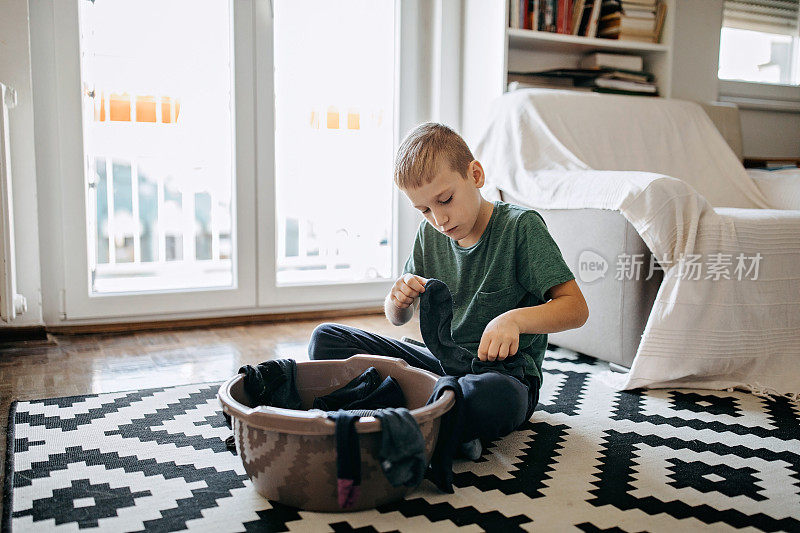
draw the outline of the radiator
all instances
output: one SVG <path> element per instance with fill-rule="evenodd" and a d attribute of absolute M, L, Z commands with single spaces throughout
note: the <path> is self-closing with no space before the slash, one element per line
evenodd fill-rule
<path fill-rule="evenodd" d="M 0 258 L 1 262 L 0 267 L 0 318 L 7 323 L 13 321 L 17 315 L 24 313 L 26 309 L 26 302 L 24 297 L 16 293 L 15 257 L 12 185 L 10 159 L 10 148 L 8 110 L 16 105 L 16 94 L 6 86 L 0 82 L 0 240 Z"/>

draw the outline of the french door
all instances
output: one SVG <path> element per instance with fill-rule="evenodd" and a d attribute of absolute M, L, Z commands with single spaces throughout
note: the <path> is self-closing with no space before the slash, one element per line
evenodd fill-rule
<path fill-rule="evenodd" d="M 396 76 L 398 7 L 393 0 L 350 0 L 299 2 L 288 0 L 77 0 L 53 3 L 59 103 L 58 134 L 64 244 L 64 310 L 66 320 L 165 314 L 252 313 L 254 309 L 291 310 L 333 305 L 350 306 L 377 302 L 389 287 L 398 265 L 395 237 L 397 199 L 392 190 L 391 163 L 397 136 Z"/>

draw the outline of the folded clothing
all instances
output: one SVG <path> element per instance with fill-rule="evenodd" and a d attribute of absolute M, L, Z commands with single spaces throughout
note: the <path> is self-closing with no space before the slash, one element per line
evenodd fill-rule
<path fill-rule="evenodd" d="M 248 365 L 242 366 L 237 373 L 243 374 L 243 384 L 246 395 L 256 407 L 261 405 L 292 409 L 301 409 L 302 404 L 296 384 L 296 360 L 286 358 L 262 362 L 255 367 Z M 226 441 L 226 447 L 230 450 L 235 451 L 235 444 L 233 439 L 229 437 Z M 223 416 L 228 427 L 232 428 L 231 418 L 228 414 L 223 412 Z"/>
<path fill-rule="evenodd" d="M 381 381 L 379 372 L 374 367 L 370 367 L 360 375 L 349 382 L 344 386 L 324 396 L 315 398 L 312 407 L 326 411 L 336 411 L 340 409 L 349 410 L 366 410 L 390 407 L 405 407 L 406 403 L 403 392 L 396 380 L 390 376 Z"/>
<path fill-rule="evenodd" d="M 238 372 L 244 375 L 244 388 L 247 395 L 255 405 L 263 405 L 291 409 L 301 409 L 302 404 L 296 384 L 296 361 L 288 358 L 263 362 L 254 367 L 250 365 L 242 366 Z"/>

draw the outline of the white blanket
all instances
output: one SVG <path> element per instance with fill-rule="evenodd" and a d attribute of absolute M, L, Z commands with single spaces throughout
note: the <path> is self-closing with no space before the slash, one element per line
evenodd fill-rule
<path fill-rule="evenodd" d="M 635 228 L 664 269 L 664 277 L 630 372 L 617 380 L 619 388 L 662 387 L 696 387 L 718 389 L 737 387 L 795 395 L 800 391 L 800 211 L 751 208 L 769 205 L 699 106 L 688 102 L 534 90 L 506 94 L 494 107 L 488 129 L 476 149 L 476 157 L 485 165 L 488 188 L 512 193 L 533 208 L 567 209 L 590 208 L 618 210 Z M 689 263 L 697 256 L 728 266 L 728 280 L 718 274 L 696 280 Z M 643 114 L 656 115 L 649 124 L 666 124 L 665 128 L 638 128 Z M 734 270 L 742 257 L 750 271 Z M 637 171 L 608 170 L 614 166 Z"/>

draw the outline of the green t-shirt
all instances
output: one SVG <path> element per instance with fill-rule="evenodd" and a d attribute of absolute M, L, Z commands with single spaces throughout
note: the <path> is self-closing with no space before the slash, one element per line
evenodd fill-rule
<path fill-rule="evenodd" d="M 441 280 L 451 291 L 454 307 L 451 328 L 454 342 L 471 351 L 476 358 L 482 334 L 488 323 L 497 316 L 512 309 L 535 306 L 546 302 L 545 293 L 552 287 L 575 278 L 565 262 L 557 245 L 549 233 L 542 218 L 536 211 L 499 201 L 494 203 L 494 208 L 487 226 L 477 243 L 467 248 L 461 247 L 453 240 L 439 232 L 425 220 L 420 224 L 412 252 L 405 265 L 403 272 Z M 541 367 L 547 344 L 547 334 L 521 334 L 518 353 L 525 358 L 525 374 L 542 379 Z"/>

